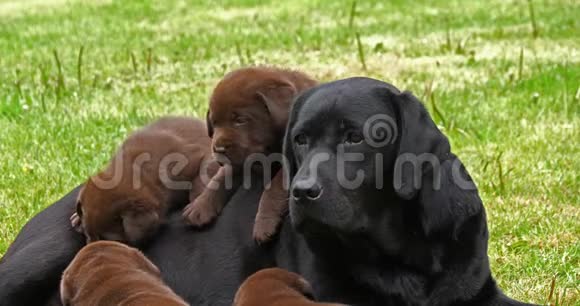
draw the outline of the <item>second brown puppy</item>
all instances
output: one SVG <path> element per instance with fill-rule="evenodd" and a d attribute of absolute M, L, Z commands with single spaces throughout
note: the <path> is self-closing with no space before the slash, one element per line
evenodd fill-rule
<path fill-rule="evenodd" d="M 305 74 L 297 71 L 267 67 L 248 67 L 230 72 L 218 83 L 211 96 L 206 120 L 215 158 L 227 165 L 218 171 L 211 185 L 216 188 L 206 188 L 202 194 L 185 208 L 184 215 L 191 225 L 202 226 L 214 220 L 221 211 L 227 200 L 229 192 L 225 187 L 225 180 L 228 175 L 228 169 L 239 172 L 245 168 L 248 157 L 258 154 L 268 155 L 272 153 L 281 153 L 281 145 L 292 102 L 296 95 L 318 84 L 317 82 Z M 287 211 L 287 192 L 283 187 L 283 173 L 280 169 L 274 176 L 261 197 L 253 233 L 254 239 L 259 242 L 267 241 L 275 232 L 282 219 L 282 215 Z"/>
<path fill-rule="evenodd" d="M 189 305 L 162 282 L 160 272 L 156 266 L 152 263 L 138 250 L 117 242 L 107 241 L 100 241 L 89 244 L 80 250 L 63 274 L 60 288 L 62 304 L 66 306 L 109 305 L 140 306 L 147 305 L 181 306 Z"/>
<path fill-rule="evenodd" d="M 205 123 L 201 120 L 184 117 L 165 117 L 131 134 L 125 141 L 106 168 L 89 179 L 82 188 L 78 197 L 76 211 L 71 218 L 72 226 L 84 233 L 88 242 L 100 240 L 114 240 L 136 245 L 151 237 L 162 223 L 167 211 L 177 203 L 185 204 L 198 196 L 204 188 L 203 175 L 212 178 L 220 165 L 211 161 L 211 140 L 208 136 Z"/>
<path fill-rule="evenodd" d="M 319 303 L 312 300 L 312 290 L 310 284 L 298 274 L 278 268 L 269 268 L 258 271 L 246 279 L 239 288 L 235 296 L 233 306 L 344 306 L 344 305 L 328 303 Z"/>

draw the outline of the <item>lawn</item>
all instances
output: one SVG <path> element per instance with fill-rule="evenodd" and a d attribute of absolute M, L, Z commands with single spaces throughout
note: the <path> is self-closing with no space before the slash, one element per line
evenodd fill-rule
<path fill-rule="evenodd" d="M 0 0 L 0 256 L 26 221 L 102 167 L 128 132 L 164 114 L 204 115 L 210 91 L 226 71 L 250 64 L 271 64 L 301 69 L 324 81 L 358 75 L 375 77 L 412 91 L 425 102 L 441 129 L 450 137 L 455 153 L 462 158 L 478 185 L 489 216 L 491 266 L 500 286 L 512 297 L 537 303 L 558 302 L 565 305 L 580 305 L 580 148 L 580 3 L 574 0 L 490 1 L 363 1 L 305 0 L 283 1 L 238 0 L 146 1 Z"/>

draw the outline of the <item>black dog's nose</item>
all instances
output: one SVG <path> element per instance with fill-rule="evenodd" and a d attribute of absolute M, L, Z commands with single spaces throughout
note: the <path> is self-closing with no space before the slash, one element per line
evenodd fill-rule
<path fill-rule="evenodd" d="M 292 196 L 298 200 L 302 199 L 315 200 L 321 197 L 322 192 L 322 188 L 318 182 L 310 180 L 300 180 L 295 182 L 292 191 Z"/>

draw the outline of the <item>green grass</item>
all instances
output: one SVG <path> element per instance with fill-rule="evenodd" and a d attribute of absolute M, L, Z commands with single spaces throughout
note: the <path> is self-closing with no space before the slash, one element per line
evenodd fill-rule
<path fill-rule="evenodd" d="M 270 64 L 299 68 L 324 81 L 362 74 L 379 78 L 414 92 L 425 101 L 477 182 L 488 211 L 491 265 L 500 285 L 511 297 L 534 302 L 580 305 L 580 177 L 579 125 L 580 121 L 580 4 L 573 0 L 532 1 L 535 21 L 531 22 L 529 1 L 402 1 L 343 1 L 323 0 L 275 1 L 243 0 L 213 1 L 142 1 L 0 0 L 0 219 L 0 256 L 27 220 L 99 169 L 128 132 L 163 114 L 203 115 L 211 89 L 226 71 L 248 64 Z M 550 294 L 552 280 L 556 282 L 554 292 Z"/>

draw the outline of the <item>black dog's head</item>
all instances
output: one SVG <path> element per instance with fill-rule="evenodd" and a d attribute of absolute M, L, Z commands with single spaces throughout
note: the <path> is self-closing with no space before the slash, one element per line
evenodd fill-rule
<path fill-rule="evenodd" d="M 367 78 L 351 78 L 321 85 L 306 92 L 297 98 L 291 113 L 285 137 L 284 151 L 289 162 L 288 173 L 292 179 L 290 187 L 290 213 L 293 224 L 301 232 L 319 237 L 323 232 L 340 237 L 361 237 L 379 240 L 395 253 L 416 230 L 423 237 L 434 235 L 456 236 L 464 222 L 482 210 L 477 192 L 471 180 L 459 160 L 451 153 L 448 140 L 438 129 L 421 103 L 409 92 L 401 92 L 390 84 Z"/>

